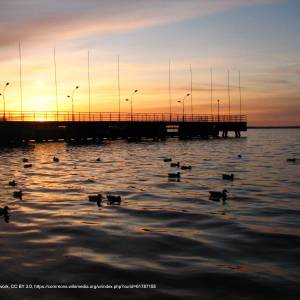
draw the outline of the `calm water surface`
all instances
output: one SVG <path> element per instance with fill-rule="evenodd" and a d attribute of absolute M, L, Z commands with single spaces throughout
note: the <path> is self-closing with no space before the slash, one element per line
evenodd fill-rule
<path fill-rule="evenodd" d="M 11 217 L 8 224 L 1 216 L 0 223 L 0 283 L 57 284 L 156 284 L 156 289 L 124 289 L 120 290 L 62 289 L 49 290 L 0 289 L 1 299 L 54 299 L 100 299 L 101 295 L 107 298 L 150 299 L 155 296 L 166 299 L 300 299 L 300 162 L 290 163 L 285 160 L 289 157 L 300 157 L 300 130 L 248 130 L 247 138 L 203 141 L 179 141 L 128 143 L 124 141 L 106 141 L 99 145 L 69 146 L 62 143 L 35 144 L 25 148 L 0 148 L 1 167 L 0 182 L 0 206 L 9 205 Z M 90 194 L 111 192 L 121 195 L 123 200 L 121 206 L 108 206 L 104 203 L 101 208 L 87 200 Z M 191 171 L 182 171 L 181 182 L 168 182 L 167 173 L 175 170 L 162 160 L 165 156 L 194 167 Z M 224 204 L 208 200 L 208 190 L 222 190 L 225 187 L 229 192 L 229 200 Z M 232 182 L 222 181 L 221 173 L 235 173 L 236 180 Z M 13 199 L 12 192 L 17 189 L 23 189 L 24 195 L 23 200 Z M 27 157 L 34 167 L 23 169 L 22 157 Z M 14 179 L 18 182 L 17 188 L 9 187 L 7 182 Z M 54 155 L 60 158 L 60 163 L 51 162 Z M 95 162 L 99 156 L 102 162 Z"/>

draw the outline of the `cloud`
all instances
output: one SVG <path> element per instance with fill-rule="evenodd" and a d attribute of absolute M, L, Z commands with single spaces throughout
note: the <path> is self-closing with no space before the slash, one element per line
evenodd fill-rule
<path fill-rule="evenodd" d="M 161 0 L 104 0 L 91 0 L 87 1 L 77 0 L 12 0 L 1 3 L 0 20 L 0 47 L 8 47 L 17 44 L 19 40 L 25 41 L 48 42 L 52 43 L 57 40 L 72 39 L 95 33 L 108 33 L 121 32 L 148 27 L 168 22 L 172 22 L 200 16 L 204 16 L 246 5 L 260 4 L 269 2 L 272 0 L 250 0 L 246 1 L 236 0 L 212 0 L 208 1 L 190 0 L 175 0 L 171 1 Z"/>

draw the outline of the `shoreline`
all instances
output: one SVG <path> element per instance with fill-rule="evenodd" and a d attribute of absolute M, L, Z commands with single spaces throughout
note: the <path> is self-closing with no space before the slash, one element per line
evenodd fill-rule
<path fill-rule="evenodd" d="M 300 129 L 300 126 L 248 126 L 247 129 Z"/>

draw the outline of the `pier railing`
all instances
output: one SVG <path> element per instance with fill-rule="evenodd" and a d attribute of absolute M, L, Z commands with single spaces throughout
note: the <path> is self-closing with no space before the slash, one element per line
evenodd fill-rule
<path fill-rule="evenodd" d="M 132 114 L 128 113 L 108 112 L 77 112 L 73 114 L 70 112 L 38 111 L 29 111 L 23 112 L 12 111 L 0 114 L 0 121 L 45 121 L 74 122 L 102 121 L 111 122 L 126 122 L 130 121 L 137 122 L 164 122 L 168 123 L 191 122 L 211 122 L 215 123 L 220 122 L 246 122 L 247 120 L 246 115 L 228 115 L 206 114 L 173 114 L 171 115 L 167 113 L 136 113 Z"/>

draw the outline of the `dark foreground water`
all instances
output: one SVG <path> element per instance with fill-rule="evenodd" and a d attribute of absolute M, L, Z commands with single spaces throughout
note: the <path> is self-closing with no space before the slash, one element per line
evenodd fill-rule
<path fill-rule="evenodd" d="M 0 206 L 8 205 L 10 209 L 9 223 L 0 217 L 0 299 L 95 299 L 106 298 L 151 299 L 155 297 L 168 299 L 300 299 L 300 162 L 286 162 L 287 157 L 300 157 L 300 130 L 250 130 L 247 134 L 248 138 L 204 141 L 178 141 L 130 143 L 123 141 L 107 141 L 100 145 L 68 146 L 62 143 L 38 144 L 25 148 L 1 149 Z M 87 201 L 89 194 L 110 192 L 121 194 L 123 201 L 120 206 L 97 205 Z M 163 162 L 164 156 L 193 166 L 192 171 L 182 171 L 181 182 L 169 182 L 167 176 L 171 169 L 168 163 Z M 227 203 L 209 201 L 208 190 L 222 190 L 224 187 L 230 192 Z M 221 173 L 235 173 L 236 181 L 226 182 L 221 179 Z M 23 200 L 13 198 L 12 193 L 20 187 L 24 192 Z M 21 161 L 23 157 L 27 157 L 34 167 L 25 170 Z M 72 285 L 86 285 L 85 288 L 56 288 L 52 285 Z M 5 284 L 24 284 L 24 288 L 5 288 Z M 14 178 L 18 184 L 17 188 L 9 187 L 7 183 Z M 132 284 L 148 284 L 147 288 L 138 288 Z M 54 155 L 60 158 L 60 163 L 51 162 Z M 39 290 L 34 285 L 49 288 Z M 116 288 L 115 284 L 123 285 L 121 289 Z M 99 289 L 90 289 L 92 284 Z M 102 162 L 95 162 L 99 156 Z"/>

